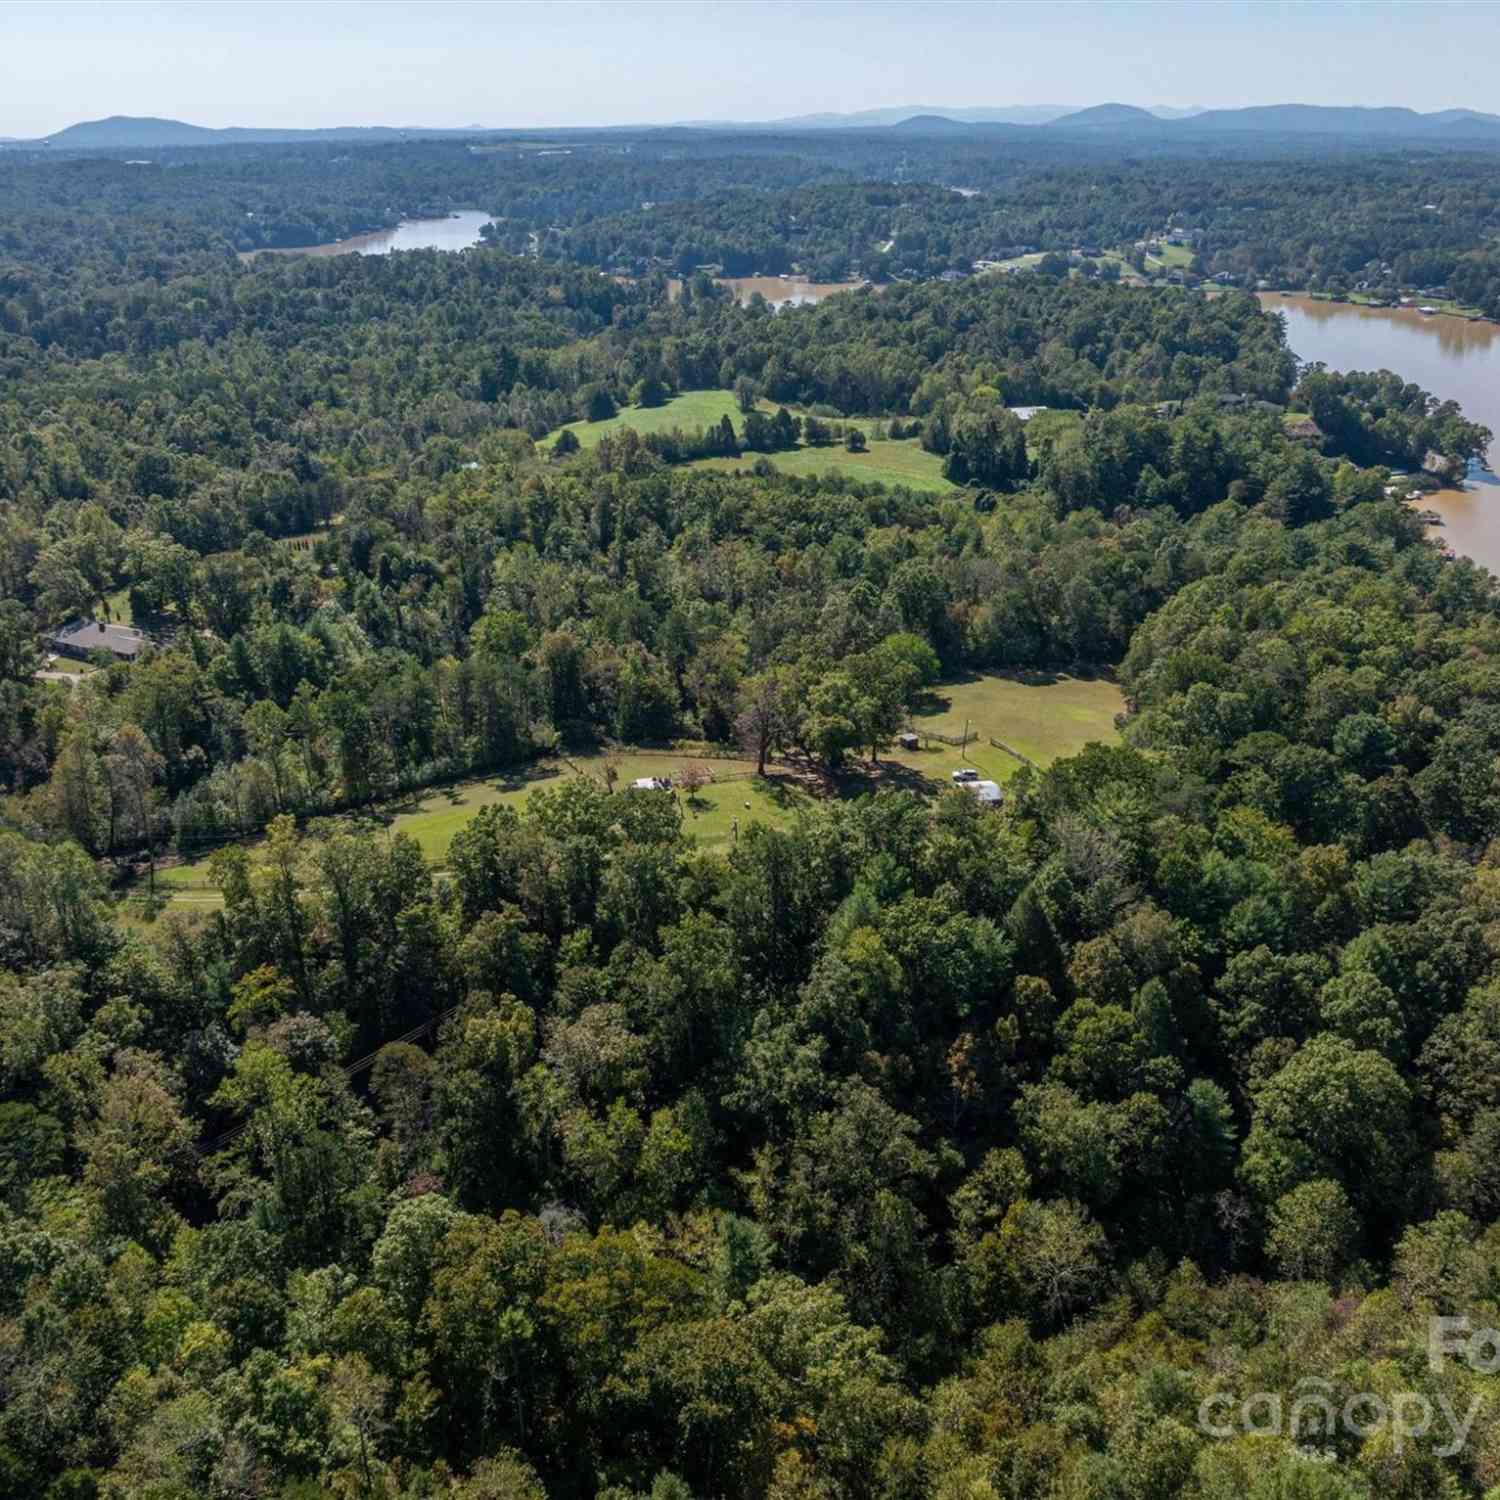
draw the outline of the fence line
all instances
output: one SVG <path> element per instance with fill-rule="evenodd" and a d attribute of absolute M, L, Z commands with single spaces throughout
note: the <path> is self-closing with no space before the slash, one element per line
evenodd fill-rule
<path fill-rule="evenodd" d="M 1001 750 L 1026 765 L 1038 769 L 1042 769 L 1034 761 L 1012 747 L 992 737 L 989 737 L 989 744 L 993 747 Z"/>

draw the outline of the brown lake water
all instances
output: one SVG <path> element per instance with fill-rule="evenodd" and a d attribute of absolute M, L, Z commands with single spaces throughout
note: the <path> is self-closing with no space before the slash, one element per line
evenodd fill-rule
<path fill-rule="evenodd" d="M 1391 370 L 1442 398 L 1456 400 L 1470 419 L 1483 423 L 1496 434 L 1486 466 L 1472 468 L 1465 486 L 1424 496 L 1420 504 L 1443 518 L 1438 533 L 1457 553 L 1470 557 L 1500 575 L 1500 478 L 1494 471 L 1500 460 L 1500 324 L 1472 321 L 1441 314 L 1424 316 L 1412 308 L 1378 309 L 1263 293 L 1262 306 L 1285 315 L 1289 347 L 1303 360 L 1317 360 L 1336 370 Z"/>
<path fill-rule="evenodd" d="M 483 211 L 464 210 L 445 217 L 404 221 L 392 228 L 349 237 L 344 240 L 306 247 L 280 248 L 241 252 L 239 258 L 246 262 L 260 255 L 303 255 L 319 257 L 348 254 L 383 255 L 397 251 L 423 249 L 459 250 L 480 243 L 480 230 L 492 217 Z"/>

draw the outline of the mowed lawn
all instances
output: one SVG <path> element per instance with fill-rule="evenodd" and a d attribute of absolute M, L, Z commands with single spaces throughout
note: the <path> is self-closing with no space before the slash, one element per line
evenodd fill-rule
<path fill-rule="evenodd" d="M 1021 768 L 1022 761 L 989 743 L 997 739 L 1037 765 L 1044 766 L 1093 742 L 1116 743 L 1119 737 L 1113 719 L 1125 706 L 1120 689 L 1106 678 L 1039 673 L 1035 674 L 986 674 L 931 689 L 926 704 L 912 716 L 912 726 L 920 736 L 928 731 L 958 737 L 967 729 L 979 736 L 963 750 L 934 741 L 916 752 L 892 751 L 889 757 L 935 780 L 946 781 L 954 770 L 966 765 L 977 767 L 986 778 L 1004 782 Z"/>
<path fill-rule="evenodd" d="M 890 486 L 903 486 L 932 493 L 944 493 L 954 488 L 942 475 L 942 458 L 923 450 L 916 438 L 897 441 L 871 441 L 866 453 L 850 454 L 839 442 L 818 448 L 801 448 L 764 455 L 747 452 L 738 457 L 702 459 L 690 466 L 717 472 L 748 471 L 762 455 L 780 472 L 803 477 L 839 472 Z M 719 423 L 726 414 L 739 432 L 744 419 L 732 392 L 723 389 L 683 393 L 659 407 L 623 407 L 614 417 L 598 422 L 574 422 L 542 439 L 538 447 L 549 451 L 561 431 L 573 431 L 584 449 L 594 447 L 604 436 L 629 428 L 643 434 L 681 429 L 687 433 Z M 868 435 L 874 426 L 874 418 L 831 418 L 847 427 L 858 427 Z M 764 414 L 774 415 L 778 404 L 763 400 L 757 405 Z"/>
<path fill-rule="evenodd" d="M 606 435 L 630 428 L 644 435 L 678 429 L 688 432 L 720 423 L 723 416 L 728 415 L 738 431 L 744 420 L 732 391 L 719 389 L 683 393 L 656 407 L 628 406 L 620 409 L 614 417 L 595 422 L 581 421 L 571 423 L 542 439 L 538 445 L 544 450 L 550 449 L 561 431 L 573 431 L 584 449 L 593 447 Z M 762 409 L 774 412 L 775 408 L 762 404 Z"/>
<path fill-rule="evenodd" d="M 683 829 L 703 848 L 721 848 L 733 840 L 735 821 L 742 830 L 752 821 L 786 823 L 809 794 L 780 777 L 757 778 L 753 761 L 699 758 L 677 752 L 627 752 L 616 757 L 616 793 L 629 789 L 635 780 L 648 777 L 678 779 L 686 765 L 703 765 L 714 779 L 690 800 L 679 788 L 672 793 L 683 813 Z M 406 832 L 416 839 L 430 862 L 441 868 L 454 833 L 485 805 L 523 805 L 539 787 L 558 788 L 582 775 L 604 786 L 606 755 L 598 753 L 543 761 L 518 777 L 470 782 L 429 792 L 408 809 L 401 810 L 388 825 L 392 832 Z"/>
<path fill-rule="evenodd" d="M 1160 255 L 1147 254 L 1144 258 L 1148 268 L 1154 266 L 1166 269 L 1178 268 L 1185 269 L 1191 267 L 1195 257 L 1195 251 L 1187 245 L 1163 244 Z"/>
<path fill-rule="evenodd" d="M 919 790 L 940 791 L 959 767 L 973 766 L 987 778 L 1004 783 L 1024 762 L 989 742 L 995 738 L 1037 765 L 1046 765 L 1094 741 L 1117 742 L 1114 718 L 1125 706 L 1118 686 L 1105 678 L 1036 673 L 980 675 L 932 688 L 911 721 L 916 732 L 961 736 L 966 723 L 976 738 L 964 749 L 932 740 L 916 752 L 885 747 L 879 759 L 917 773 Z M 616 757 L 618 793 L 645 776 L 680 780 L 684 766 L 703 765 L 714 779 L 690 801 L 680 787 L 671 793 L 681 809 L 683 831 L 705 850 L 723 851 L 755 821 L 784 827 L 814 801 L 807 783 L 785 774 L 755 775 L 753 761 L 699 757 L 678 752 L 630 751 Z M 444 866 L 453 836 L 487 805 L 522 806 L 539 788 L 558 788 L 583 775 L 605 785 L 606 755 L 597 753 L 545 759 L 515 772 L 433 788 L 382 809 L 349 815 L 344 821 L 352 827 L 410 834 L 435 869 Z M 156 878 L 177 910 L 212 910 L 223 904 L 210 882 L 208 857 L 160 869 Z M 858 773 L 844 794 L 858 790 Z"/>
<path fill-rule="evenodd" d="M 737 458 L 714 458 L 698 460 L 691 466 L 720 472 L 747 471 L 763 455 L 778 472 L 801 477 L 838 473 L 894 487 L 900 486 L 936 494 L 952 492 L 955 487 L 942 475 L 943 459 L 923 449 L 917 439 L 872 441 L 864 453 L 849 453 L 840 443 L 818 448 L 801 448 L 764 455 L 747 453 Z"/>
<path fill-rule="evenodd" d="M 688 764 L 703 764 L 714 779 L 690 800 L 679 788 L 671 793 L 682 812 L 682 829 L 703 849 L 724 850 L 751 822 L 790 823 L 799 808 L 810 805 L 811 797 L 802 785 L 786 775 L 755 776 L 753 761 L 700 758 L 680 753 L 632 752 L 617 756 L 617 792 L 624 792 L 638 777 L 677 778 Z M 431 789 L 416 795 L 407 802 L 349 815 L 341 820 L 351 828 L 405 833 L 415 839 L 430 865 L 443 868 L 453 836 L 483 808 L 495 805 L 521 806 L 540 788 L 559 788 L 583 775 L 604 786 L 605 755 L 597 753 L 544 760 L 511 775 L 482 778 Z M 174 910 L 216 909 L 222 906 L 222 896 L 212 887 L 209 857 L 158 869 L 157 884 L 168 893 Z M 132 888 L 137 895 L 146 889 L 142 879 Z M 259 841 L 249 843 L 253 858 Z"/>
<path fill-rule="evenodd" d="M 408 833 L 416 839 L 428 861 L 441 866 L 454 833 L 486 805 L 522 801 L 536 785 L 555 784 L 560 777 L 560 768 L 549 761 L 528 769 L 512 780 L 501 777 L 479 779 L 429 790 L 414 797 L 409 803 L 347 815 L 339 820 L 351 828 L 381 828 Z M 222 898 L 211 886 L 210 855 L 157 871 L 157 885 L 171 888 L 173 906 L 221 906 Z M 260 842 L 257 837 L 248 843 L 253 855 Z M 135 891 L 144 888 L 138 880 Z"/>

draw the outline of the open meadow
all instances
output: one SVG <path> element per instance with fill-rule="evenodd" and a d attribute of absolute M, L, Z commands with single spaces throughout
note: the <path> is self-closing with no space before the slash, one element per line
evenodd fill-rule
<path fill-rule="evenodd" d="M 777 471 L 797 476 L 841 473 L 887 485 L 943 494 L 954 488 L 942 475 L 942 458 L 923 450 L 915 438 L 896 441 L 871 439 L 866 453 L 850 453 L 838 442 L 822 447 L 801 447 L 765 455 L 747 452 L 738 457 L 700 459 L 691 466 L 716 472 L 748 471 L 763 456 Z M 576 421 L 542 439 L 539 448 L 549 452 L 562 430 L 574 433 L 583 449 L 594 448 L 603 437 L 630 428 L 643 435 L 679 430 L 690 432 L 717 424 L 727 415 L 738 430 L 744 417 L 731 390 L 687 391 L 657 407 L 624 406 L 613 417 L 596 422 Z M 833 418 L 845 427 L 858 427 L 869 438 L 875 426 L 874 418 Z M 779 404 L 761 400 L 757 409 L 768 415 L 774 414 Z M 793 407 L 793 415 L 804 415 Z"/>
<path fill-rule="evenodd" d="M 1104 677 L 1077 677 L 1056 673 L 983 674 L 932 688 L 909 722 L 919 737 L 939 734 L 960 739 L 966 731 L 975 737 L 963 748 L 926 737 L 918 751 L 890 750 L 887 756 L 936 783 L 947 783 L 952 772 L 968 765 L 978 769 L 985 778 L 1004 783 L 1027 762 L 1043 767 L 1091 742 L 1117 743 L 1119 737 L 1114 718 L 1125 707 L 1118 685 Z"/>
<path fill-rule="evenodd" d="M 736 457 L 715 457 L 696 460 L 689 467 L 723 473 L 749 472 L 762 459 L 778 472 L 798 477 L 841 474 L 894 487 L 900 486 L 933 494 L 953 493 L 956 487 L 943 476 L 943 458 L 924 449 L 917 438 L 883 439 L 873 437 L 876 419 L 854 417 L 830 419 L 865 432 L 869 444 L 865 451 L 851 454 L 841 442 L 761 454 L 746 452 Z M 657 407 L 628 406 L 606 420 L 573 422 L 544 438 L 538 447 L 549 452 L 561 431 L 573 432 L 583 449 L 594 448 L 603 437 L 630 428 L 644 435 L 679 430 L 689 432 L 717 424 L 727 415 L 738 429 L 744 420 L 732 391 L 722 389 L 686 392 Z M 1060 409 L 1038 412 L 1027 425 L 1028 448 L 1034 461 L 1045 443 L 1075 441 L 1083 423 L 1081 412 Z M 761 400 L 757 409 L 769 415 L 777 411 L 777 403 Z M 789 408 L 795 416 L 807 414 L 796 408 Z"/>
<path fill-rule="evenodd" d="M 887 485 L 938 494 L 953 492 L 955 488 L 942 474 L 943 459 L 923 449 L 917 439 L 873 441 L 864 453 L 850 453 L 840 443 L 818 448 L 802 447 L 763 456 L 777 472 L 800 477 L 838 473 Z M 749 471 L 760 455 L 746 454 L 736 458 L 714 458 L 697 460 L 693 467 L 719 472 Z"/>
<path fill-rule="evenodd" d="M 833 786 L 839 795 L 856 795 L 875 784 L 902 785 L 931 796 L 949 786 L 952 772 L 964 766 L 976 767 L 985 778 L 1004 783 L 1028 761 L 1041 767 L 1094 741 L 1116 742 L 1115 715 L 1124 708 L 1119 688 L 1106 678 L 1042 674 L 980 674 L 931 689 L 911 717 L 911 727 L 924 741 L 914 752 L 886 746 L 875 769 L 855 761 Z M 702 765 L 714 779 L 690 800 L 680 787 L 672 793 L 682 810 L 682 830 L 704 850 L 724 852 L 741 832 L 757 821 L 783 827 L 816 799 L 817 782 L 775 768 L 765 777 L 756 776 L 752 760 L 697 756 L 679 751 L 628 750 L 612 756 L 619 792 L 641 777 L 679 779 L 686 766 Z M 444 867 L 453 835 L 488 805 L 522 807 L 540 788 L 556 789 L 583 775 L 605 786 L 610 756 L 597 752 L 545 758 L 515 771 L 429 788 L 405 799 L 340 818 L 351 827 L 384 829 L 411 835 L 435 870 Z M 157 881 L 175 910 L 214 910 L 223 904 L 212 884 L 208 856 L 158 869 Z M 966 729 L 975 737 L 963 748 L 929 737 L 940 734 L 958 739 Z M 137 880 L 131 894 L 141 894 L 145 880 Z M 891 766 L 913 774 L 891 776 Z"/>
<path fill-rule="evenodd" d="M 538 446 L 548 452 L 563 431 L 573 432 L 583 449 L 593 448 L 604 437 L 628 428 L 643 435 L 680 429 L 687 432 L 718 424 L 726 414 L 738 429 L 743 419 L 733 391 L 718 389 L 684 392 L 656 407 L 628 406 L 620 408 L 614 416 L 600 421 L 576 421 L 558 429 L 543 439 Z M 762 409 L 773 412 L 775 407 L 761 403 Z"/>

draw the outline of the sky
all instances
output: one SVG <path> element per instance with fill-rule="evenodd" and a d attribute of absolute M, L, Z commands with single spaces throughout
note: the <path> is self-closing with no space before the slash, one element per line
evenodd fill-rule
<path fill-rule="evenodd" d="M 1122 102 L 1144 105 L 1231 107 L 1257 103 L 1402 104 L 1419 109 L 1500 107 L 1500 0 L 1466 3 L 1252 3 L 1248 0 L 1198 0 L 1194 3 L 943 0 L 804 0 L 795 4 L 677 0 L 505 0 L 505 4 L 446 0 L 105 0 L 0 0 L 0 136 L 38 137 L 77 121 L 115 114 L 164 116 L 210 126 L 306 127 L 379 124 L 437 127 L 635 124 L 710 119 L 761 120 L 802 113 L 922 104 L 953 107 Z"/>

